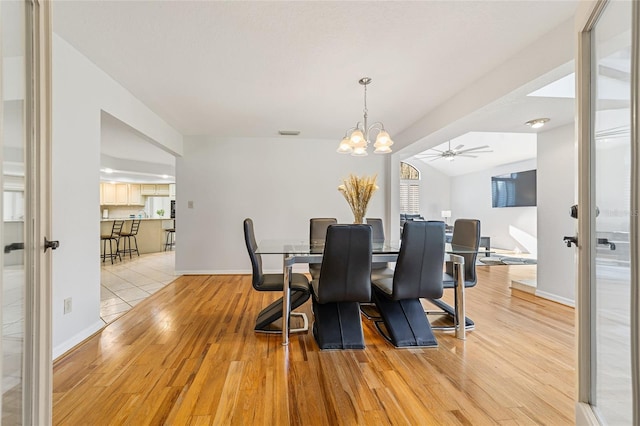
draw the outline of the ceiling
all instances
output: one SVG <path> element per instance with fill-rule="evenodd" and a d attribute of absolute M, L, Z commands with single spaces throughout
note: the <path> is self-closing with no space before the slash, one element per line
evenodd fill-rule
<path fill-rule="evenodd" d="M 199 135 L 261 137 L 278 136 L 278 130 L 300 130 L 300 138 L 325 138 L 339 140 L 347 129 L 362 119 L 363 91 L 357 80 L 364 76 L 372 77 L 367 99 L 370 121 L 382 121 L 393 137 L 409 127 L 442 103 L 572 16 L 579 1 L 524 1 L 306 2 L 168 1 L 146 2 L 86 1 L 54 1 L 53 12 L 53 31 L 66 40 L 182 134 Z M 466 130 L 520 132 L 523 118 L 514 114 L 512 107 L 485 111 L 491 120 L 477 120 L 479 127 Z M 526 104 L 538 111 L 547 98 L 528 98 L 522 95 L 508 102 Z"/>
<path fill-rule="evenodd" d="M 456 176 L 471 173 L 505 164 L 536 158 L 537 146 L 537 139 L 534 133 L 507 133 L 485 132 L 469 132 L 433 148 L 442 151 L 463 145 L 460 149 L 465 150 L 485 146 L 489 147 L 481 150 L 490 152 L 477 153 L 469 152 L 476 158 L 456 156 L 452 162 L 444 158 L 423 157 L 419 154 L 416 158 L 424 163 L 449 176 Z M 436 151 L 428 150 L 423 154 L 430 154 Z"/>

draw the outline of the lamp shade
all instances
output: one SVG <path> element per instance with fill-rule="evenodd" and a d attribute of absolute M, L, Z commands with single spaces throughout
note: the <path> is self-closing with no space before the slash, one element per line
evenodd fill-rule
<path fill-rule="evenodd" d="M 388 146 L 377 146 L 379 147 L 375 147 L 374 154 L 384 154 L 389 153 L 392 151 L 390 147 Z"/>
<path fill-rule="evenodd" d="M 353 156 L 367 156 L 366 145 L 364 146 L 357 146 L 353 148 L 353 152 L 350 154 Z"/>
<path fill-rule="evenodd" d="M 338 148 L 337 151 L 339 153 L 349 154 L 353 152 L 353 148 L 351 146 L 350 139 L 346 136 L 340 143 Z"/>
<path fill-rule="evenodd" d="M 357 129 L 352 132 L 350 139 L 353 147 L 362 146 L 366 146 L 366 140 L 362 131 L 358 129 Z"/>
<path fill-rule="evenodd" d="M 441 212 L 441 216 L 444 218 L 450 218 L 452 214 L 451 210 L 444 210 Z"/>

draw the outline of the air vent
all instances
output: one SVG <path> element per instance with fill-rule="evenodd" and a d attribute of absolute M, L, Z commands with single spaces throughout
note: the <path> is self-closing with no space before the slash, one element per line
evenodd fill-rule
<path fill-rule="evenodd" d="M 296 136 L 300 134 L 300 131 L 294 130 L 280 130 L 277 132 L 281 135 L 286 136 Z"/>

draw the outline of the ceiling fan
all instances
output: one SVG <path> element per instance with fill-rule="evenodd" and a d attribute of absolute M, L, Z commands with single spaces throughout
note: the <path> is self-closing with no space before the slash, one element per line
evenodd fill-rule
<path fill-rule="evenodd" d="M 451 149 L 451 141 L 449 141 L 447 150 L 440 150 L 433 148 L 429 151 L 436 151 L 434 152 L 428 152 L 424 154 L 420 154 L 416 155 L 417 158 L 430 159 L 433 161 L 442 158 L 452 161 L 457 157 L 462 157 L 477 158 L 476 154 L 494 152 L 486 149 L 491 147 L 487 145 L 472 148 L 462 149 L 465 145 L 461 144 Z"/>

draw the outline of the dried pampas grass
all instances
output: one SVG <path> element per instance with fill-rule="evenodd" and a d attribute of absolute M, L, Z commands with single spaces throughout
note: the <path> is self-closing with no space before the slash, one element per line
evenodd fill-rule
<path fill-rule="evenodd" d="M 347 179 L 343 180 L 343 184 L 338 187 L 338 189 L 347 201 L 354 215 L 354 223 L 361 224 L 364 218 L 368 204 L 373 194 L 378 188 L 376 184 L 377 175 L 368 177 L 366 176 L 359 177 L 351 174 Z"/>

